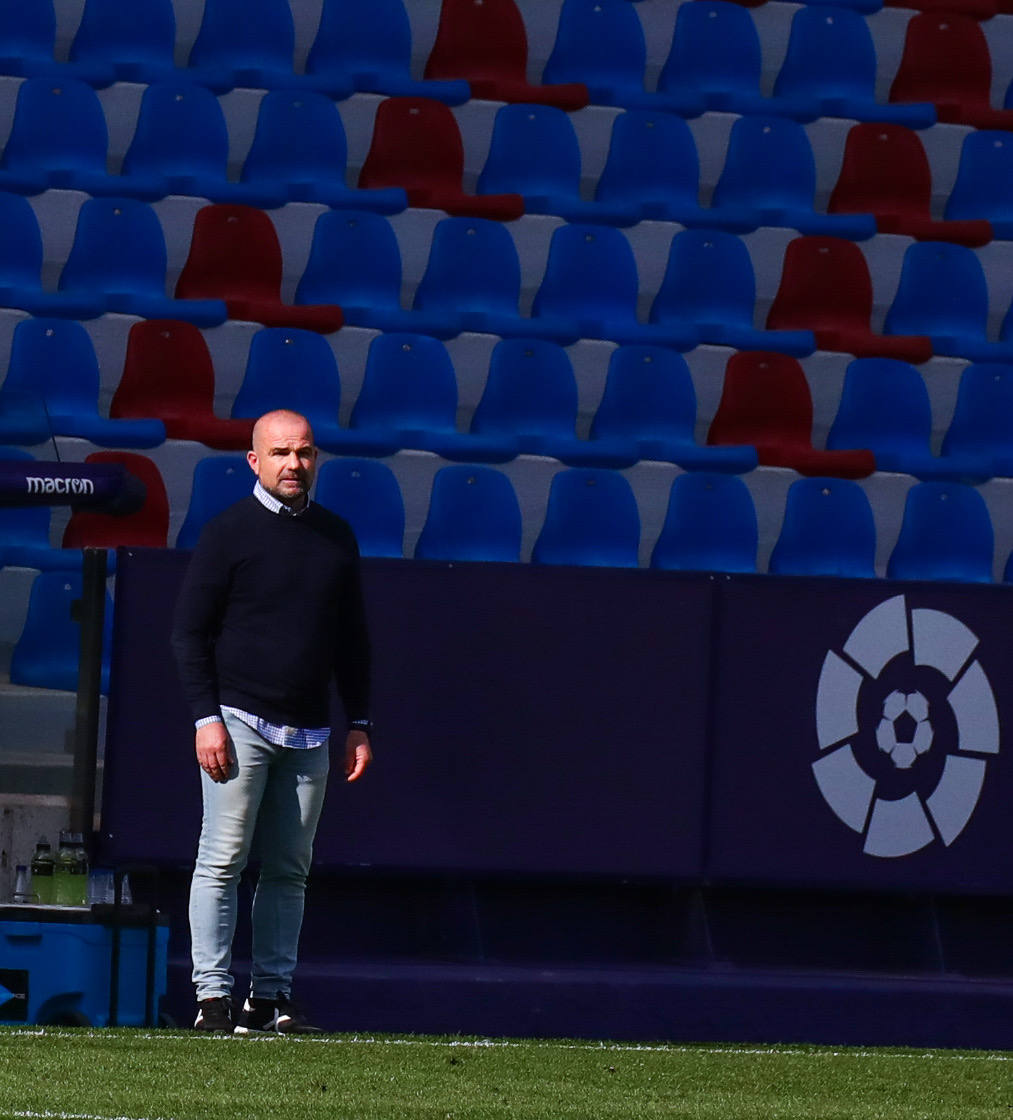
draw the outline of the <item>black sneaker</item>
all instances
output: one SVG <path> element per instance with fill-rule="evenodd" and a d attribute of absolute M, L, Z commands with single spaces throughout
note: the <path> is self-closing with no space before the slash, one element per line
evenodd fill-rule
<path fill-rule="evenodd" d="M 274 999 L 248 998 L 237 1017 L 235 1033 L 240 1034 L 252 1032 L 274 1032 L 284 1034 L 313 1034 L 322 1033 L 322 1028 L 312 1025 L 298 1007 L 290 998 L 279 992 Z"/>
<path fill-rule="evenodd" d="M 195 1030 L 213 1033 L 221 1033 L 232 1034 L 234 1029 L 230 997 L 212 997 L 198 1002 L 198 1012 L 194 1025 Z"/>

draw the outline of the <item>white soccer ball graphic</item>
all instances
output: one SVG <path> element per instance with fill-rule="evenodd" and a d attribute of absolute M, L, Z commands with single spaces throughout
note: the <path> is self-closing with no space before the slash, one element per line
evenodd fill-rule
<path fill-rule="evenodd" d="M 918 757 L 928 751 L 932 744 L 933 730 L 928 715 L 929 711 L 928 700 L 919 692 L 904 693 L 896 690 L 888 695 L 884 701 L 882 717 L 876 729 L 876 740 L 880 750 L 887 754 L 898 769 L 909 769 Z"/>

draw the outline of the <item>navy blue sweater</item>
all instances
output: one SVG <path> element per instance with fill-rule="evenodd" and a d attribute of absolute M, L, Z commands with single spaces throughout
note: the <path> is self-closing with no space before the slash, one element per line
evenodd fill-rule
<path fill-rule="evenodd" d="M 361 593 L 358 547 L 348 523 L 315 502 L 298 518 L 276 514 L 251 495 L 222 512 L 205 526 L 188 567 L 176 605 L 172 642 L 181 681 L 195 720 L 219 713 L 219 705 L 233 706 L 275 723 L 299 727 L 320 727 L 329 725 L 329 686 L 335 680 L 348 720 L 368 720 L 370 653 Z"/>

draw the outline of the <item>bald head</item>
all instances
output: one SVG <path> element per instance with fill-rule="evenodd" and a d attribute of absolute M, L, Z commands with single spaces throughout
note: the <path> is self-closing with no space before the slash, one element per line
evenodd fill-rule
<path fill-rule="evenodd" d="M 264 489 L 285 504 L 297 509 L 304 505 L 314 478 L 317 453 L 310 424 L 302 414 L 287 410 L 275 410 L 260 417 L 254 426 L 252 437 L 252 449 L 247 455 L 248 462 Z"/>

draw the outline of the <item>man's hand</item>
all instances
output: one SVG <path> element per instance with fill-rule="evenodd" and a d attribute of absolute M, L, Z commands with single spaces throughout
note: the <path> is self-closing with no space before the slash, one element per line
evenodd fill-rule
<path fill-rule="evenodd" d="M 230 770 L 230 740 L 223 721 L 217 721 L 204 725 L 196 730 L 195 742 L 197 759 L 201 767 L 213 781 L 221 783 L 227 780 Z"/>
<path fill-rule="evenodd" d="M 345 748 L 345 773 L 347 782 L 353 782 L 359 779 L 365 772 L 373 758 L 368 736 L 364 731 L 352 730 L 347 733 Z"/>

